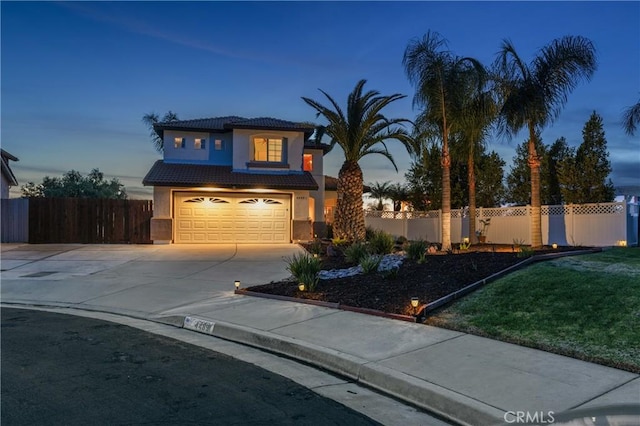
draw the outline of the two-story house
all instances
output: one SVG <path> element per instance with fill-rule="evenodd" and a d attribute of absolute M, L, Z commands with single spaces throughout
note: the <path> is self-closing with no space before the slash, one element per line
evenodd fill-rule
<path fill-rule="evenodd" d="M 287 243 L 297 240 L 309 240 L 316 234 L 324 234 L 324 190 L 323 157 L 330 145 L 318 144 L 309 139 L 315 129 L 309 125 L 271 118 L 250 119 L 234 116 L 222 117 L 157 123 L 153 128 L 164 142 L 164 158 L 154 164 L 143 180 L 144 186 L 154 186 L 154 210 L 151 222 L 151 238 L 156 243 Z"/>
<path fill-rule="evenodd" d="M 1 169 L 0 192 L 0 198 L 5 199 L 9 199 L 10 187 L 13 186 L 17 186 L 18 184 L 17 180 L 10 166 L 9 161 L 19 161 L 18 158 L 3 149 L 0 151 Z"/>

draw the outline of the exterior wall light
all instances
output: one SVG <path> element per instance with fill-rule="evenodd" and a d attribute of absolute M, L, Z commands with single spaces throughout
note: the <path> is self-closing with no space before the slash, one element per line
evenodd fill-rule
<path fill-rule="evenodd" d="M 241 284 L 239 280 L 235 280 L 234 283 L 235 288 L 237 291 L 240 287 L 240 283 Z"/>

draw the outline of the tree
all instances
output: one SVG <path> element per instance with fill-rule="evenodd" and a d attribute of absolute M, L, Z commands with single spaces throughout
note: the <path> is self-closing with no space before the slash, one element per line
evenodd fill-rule
<path fill-rule="evenodd" d="M 370 189 L 369 193 L 371 197 L 378 201 L 375 209 L 380 211 L 384 210 L 384 205 L 383 200 L 389 196 L 390 184 L 389 180 L 381 183 L 379 182 L 375 182 L 369 185 Z"/>
<path fill-rule="evenodd" d="M 393 206 L 393 211 L 401 211 L 403 202 L 408 202 L 410 197 L 408 187 L 399 183 L 391 184 L 388 191 L 388 198 L 392 200 Z"/>
<path fill-rule="evenodd" d="M 570 94 L 580 80 L 589 80 L 597 68 L 595 48 L 589 39 L 579 36 L 565 36 L 552 42 L 541 49 L 529 65 L 523 62 L 512 43 L 506 39 L 503 43 L 496 61 L 496 67 L 499 73 L 500 89 L 503 100 L 500 112 L 500 127 L 503 133 L 512 137 L 525 127 L 529 133 L 528 148 L 528 164 L 530 168 L 531 184 L 531 245 L 535 248 L 542 246 L 540 169 L 541 160 L 536 150 L 536 133 L 558 117 Z"/>
<path fill-rule="evenodd" d="M 560 137 L 545 151 L 546 159 L 546 171 L 541 170 L 541 182 L 546 180 L 546 184 L 541 185 L 547 188 L 546 195 L 543 199 L 543 204 L 556 205 L 562 204 L 564 199 L 562 188 L 562 176 L 566 171 L 566 165 L 575 152 L 568 146 L 565 137 Z"/>
<path fill-rule="evenodd" d="M 41 197 L 58 198 L 94 198 L 127 199 L 127 194 L 123 184 L 121 184 L 117 178 L 113 178 L 109 181 L 105 181 L 103 173 L 96 168 L 91 171 L 87 177 L 83 177 L 78 171 L 72 170 L 65 173 L 61 178 L 45 176 L 40 184 L 29 182 L 21 187 L 23 198 Z"/>
<path fill-rule="evenodd" d="M 516 147 L 516 155 L 513 159 L 510 171 L 506 178 L 507 192 L 507 201 L 519 205 L 524 205 L 531 204 L 531 169 L 529 165 L 530 152 L 529 151 L 529 140 L 525 140 L 524 142 Z M 540 162 L 540 176 L 547 176 L 547 169 L 546 165 L 547 155 L 546 147 L 540 138 L 539 134 L 534 135 L 534 145 L 535 153 Z M 540 188 L 540 194 L 541 200 L 546 200 L 548 192 L 547 179 L 541 179 Z"/>
<path fill-rule="evenodd" d="M 469 229 L 470 241 L 473 245 L 478 241 L 475 228 L 476 220 L 476 169 L 475 164 L 476 152 L 484 148 L 484 144 L 490 127 L 495 119 L 497 112 L 497 104 L 492 90 L 486 87 L 487 82 L 486 73 L 482 67 L 481 72 L 468 72 L 467 85 L 468 92 L 461 121 L 461 139 L 467 153 L 468 204 L 469 208 Z"/>
<path fill-rule="evenodd" d="M 624 111 L 623 116 L 623 127 L 625 131 L 628 135 L 633 136 L 638 124 L 640 124 L 640 100 L 636 104 L 631 106 Z"/>
<path fill-rule="evenodd" d="M 407 182 L 409 194 L 409 200 L 414 210 L 418 211 L 435 210 L 440 209 L 442 200 L 442 192 L 441 151 L 436 143 L 427 144 L 423 142 L 419 153 L 415 154 L 410 169 L 405 175 Z"/>
<path fill-rule="evenodd" d="M 163 123 L 167 122 L 178 121 L 178 117 L 177 114 L 171 111 L 169 111 L 162 117 L 162 121 L 156 113 L 149 113 L 144 115 L 142 120 L 147 126 L 149 130 L 151 139 L 155 149 L 162 154 L 164 150 L 164 142 L 162 138 L 158 135 L 154 128 L 154 125 L 161 122 Z"/>
<path fill-rule="evenodd" d="M 576 160 L 575 162 L 578 167 L 580 187 L 578 193 L 578 203 L 587 203 L 612 202 L 615 196 L 615 191 L 611 181 L 606 181 L 612 170 L 607 149 L 607 143 L 604 132 L 602 118 L 594 111 L 585 125 L 583 129 L 583 141 L 576 151 Z"/>
<path fill-rule="evenodd" d="M 469 80 L 469 75 L 475 73 L 479 75 L 485 70 L 479 62 L 471 58 L 461 58 L 446 49 L 446 42 L 438 33 L 429 31 L 420 39 L 411 40 L 404 52 L 403 63 L 409 82 L 416 87 L 413 104 L 422 110 L 417 120 L 419 125 L 436 127 L 439 131 L 442 157 L 441 161 L 442 173 L 442 251 L 451 248 L 451 194 L 450 175 L 451 161 L 449 149 L 449 139 L 452 132 L 457 130 L 454 126 L 459 125 L 463 114 L 466 88 Z"/>
<path fill-rule="evenodd" d="M 483 152 L 476 162 L 478 171 L 477 176 L 477 193 L 476 200 L 478 205 L 485 207 L 498 207 L 505 199 L 505 188 L 503 183 L 505 162 L 496 152 L 492 151 L 488 154 Z"/>
<path fill-rule="evenodd" d="M 303 101 L 316 110 L 318 117 L 323 116 L 328 122 L 325 133 L 331 137 L 332 145 L 337 144 L 342 148 L 345 160 L 339 172 L 337 189 L 338 197 L 333 232 L 336 237 L 354 241 L 364 240 L 365 236 L 364 216 L 362 207 L 363 177 L 359 162 L 364 156 L 371 154 L 380 154 L 387 158 L 397 171 L 397 166 L 385 143 L 386 140 L 396 140 L 402 143 L 410 153 L 412 149 L 412 139 L 403 127 L 410 120 L 402 118 L 386 118 L 381 111 L 392 103 L 407 96 L 399 94 L 384 96 L 373 90 L 362 94 L 366 80 L 360 80 L 348 97 L 346 115 L 335 100 L 324 91 L 319 89 L 330 103 L 330 108 L 310 98 L 302 97 Z"/>

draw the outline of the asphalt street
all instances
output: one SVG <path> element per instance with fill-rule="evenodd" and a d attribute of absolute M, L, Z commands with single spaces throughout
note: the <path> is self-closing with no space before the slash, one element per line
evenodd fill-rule
<path fill-rule="evenodd" d="M 2 375 L 0 420 L 3 425 L 87 425 L 153 424 L 158 425 L 262 425 L 266 424 L 327 425 L 370 425 L 378 423 L 332 400 L 323 397 L 283 377 L 216 352 L 118 324 L 80 317 L 39 311 L 3 308 L 1 314 Z"/>

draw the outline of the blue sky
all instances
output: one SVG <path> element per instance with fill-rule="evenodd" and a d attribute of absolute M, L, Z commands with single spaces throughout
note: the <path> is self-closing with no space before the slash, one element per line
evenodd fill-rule
<path fill-rule="evenodd" d="M 301 100 L 301 96 L 322 100 L 321 87 L 342 104 L 359 79 L 368 79 L 367 87 L 385 94 L 400 93 L 409 95 L 386 110 L 389 117 L 415 118 L 411 101 L 414 91 L 405 76 L 401 58 L 409 40 L 433 29 L 449 40 L 449 48 L 458 55 L 473 56 L 487 64 L 493 61 L 503 39 L 511 39 L 522 57 L 529 61 L 537 50 L 552 40 L 565 35 L 580 35 L 590 38 L 597 48 L 599 67 L 592 81 L 578 85 L 558 120 L 541 134 L 548 145 L 563 135 L 573 147 L 582 141 L 582 128 L 594 109 L 603 117 L 615 185 L 640 185 L 640 134 L 630 138 L 621 130 L 621 112 L 640 98 L 640 2 L 168 2 L 1 2 L 1 147 L 21 159 L 12 166 L 20 184 L 41 180 L 45 175 L 58 176 L 71 168 L 86 173 L 97 166 L 108 177 L 119 177 L 133 198 L 150 198 L 151 189 L 142 187 L 141 180 L 159 155 L 154 151 L 141 117 L 147 112 L 163 113 L 171 109 L 183 119 L 231 115 L 251 117 L 268 116 L 295 121 L 317 121 L 313 110 Z M 366 182 L 383 181 L 402 182 L 411 160 L 399 145 L 390 147 L 400 169 L 397 174 L 390 163 L 381 156 L 367 156 L 361 162 Z M 510 166 L 517 145 L 526 139 L 524 133 L 510 141 L 495 137 L 488 143 Z M 342 160 L 339 148 L 325 157 L 325 173 L 337 176 Z"/>

